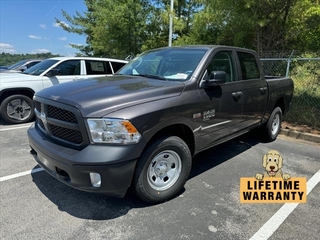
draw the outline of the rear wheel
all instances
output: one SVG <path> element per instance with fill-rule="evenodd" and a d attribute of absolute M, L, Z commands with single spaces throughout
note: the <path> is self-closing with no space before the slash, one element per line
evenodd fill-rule
<path fill-rule="evenodd" d="M 266 134 L 265 134 L 268 141 L 274 141 L 277 137 L 280 131 L 281 127 L 282 115 L 282 111 L 280 107 L 276 107 L 271 114 L 266 125 L 265 130 Z"/>
<path fill-rule="evenodd" d="M 136 195 L 143 201 L 151 203 L 158 203 L 166 201 L 176 196 L 182 189 L 190 173 L 192 161 L 191 153 L 186 143 L 181 138 L 174 136 L 162 138 L 156 141 L 145 150 L 138 162 L 134 178 L 133 185 Z"/>
<path fill-rule="evenodd" d="M 12 124 L 19 123 L 24 123 L 28 122 L 32 120 L 34 116 L 34 112 L 32 99 L 26 96 L 22 95 L 12 95 L 3 100 L 3 101 L 0 108 L 0 113 L 2 118 L 7 122 Z"/>

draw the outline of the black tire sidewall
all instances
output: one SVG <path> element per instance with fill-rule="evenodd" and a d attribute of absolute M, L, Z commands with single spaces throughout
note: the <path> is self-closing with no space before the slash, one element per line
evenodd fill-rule
<path fill-rule="evenodd" d="M 271 114 L 267 123 L 266 128 L 266 134 L 267 140 L 272 141 L 274 141 L 277 137 L 281 129 L 282 115 L 282 111 L 280 107 L 276 107 Z M 276 115 L 279 115 L 279 127 L 276 133 L 274 134 L 272 134 L 272 128 L 273 120 Z"/>
<path fill-rule="evenodd" d="M 170 199 L 176 196 L 182 189 L 185 183 L 189 176 L 191 168 L 192 160 L 191 154 L 189 149 L 185 142 L 181 139 L 177 137 L 173 136 L 174 137 L 167 137 L 160 139 L 148 147 L 139 160 L 136 170 L 136 173 L 134 178 L 134 182 L 136 193 L 140 199 L 146 202 L 153 203 L 159 203 Z M 149 185 L 148 178 L 148 170 L 150 163 L 155 156 L 159 153 L 166 150 L 171 150 L 176 152 L 180 156 L 181 162 L 182 167 L 180 175 L 176 182 L 168 189 L 162 191 L 158 191 L 154 189 Z"/>
<path fill-rule="evenodd" d="M 24 123 L 31 121 L 34 117 L 34 113 L 33 100 L 28 97 L 24 95 L 13 95 L 4 99 L 0 107 L 0 112 L 1 116 L 6 122 L 11 124 Z M 25 101 L 31 108 L 30 114 L 29 117 L 23 120 L 17 120 L 10 118 L 7 114 L 7 104 L 13 100 L 15 100 L 16 99 L 21 99 Z"/>

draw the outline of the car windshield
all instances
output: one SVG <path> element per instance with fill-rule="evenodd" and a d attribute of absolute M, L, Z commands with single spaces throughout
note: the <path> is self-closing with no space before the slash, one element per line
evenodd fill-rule
<path fill-rule="evenodd" d="M 164 49 L 159 49 L 147 52 L 146 52 L 135 58 L 117 72 L 116 74 L 121 75 L 135 75 L 158 79 L 162 80 L 183 81 L 189 80 L 200 61 L 204 55 L 207 51 L 207 49 L 199 49 L 177 48 L 166 48 Z"/>
<path fill-rule="evenodd" d="M 34 75 L 38 76 L 52 66 L 56 63 L 58 62 L 58 60 L 54 60 L 50 59 L 49 60 L 45 60 L 31 67 L 23 72 L 23 74 Z"/>
<path fill-rule="evenodd" d="M 14 70 L 21 66 L 29 60 L 23 60 L 21 61 L 20 61 L 14 64 L 9 66 L 7 69 L 10 70 Z"/>

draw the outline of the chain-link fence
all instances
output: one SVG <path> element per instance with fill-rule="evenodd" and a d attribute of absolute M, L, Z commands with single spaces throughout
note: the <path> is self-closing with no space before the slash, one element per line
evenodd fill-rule
<path fill-rule="evenodd" d="M 266 75 L 279 76 L 288 76 L 292 78 L 294 82 L 294 94 L 290 110 L 284 120 L 291 123 L 301 125 L 306 125 L 319 130 L 320 128 L 320 57 L 293 57 L 292 53 L 291 56 L 286 58 L 262 58 L 262 64 Z"/>

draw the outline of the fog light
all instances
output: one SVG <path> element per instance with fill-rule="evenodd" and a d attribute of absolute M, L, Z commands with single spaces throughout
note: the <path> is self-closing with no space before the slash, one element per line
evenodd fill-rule
<path fill-rule="evenodd" d="M 100 174 L 96 173 L 90 173 L 90 178 L 92 186 L 96 187 L 100 187 L 101 185 L 101 178 Z"/>

